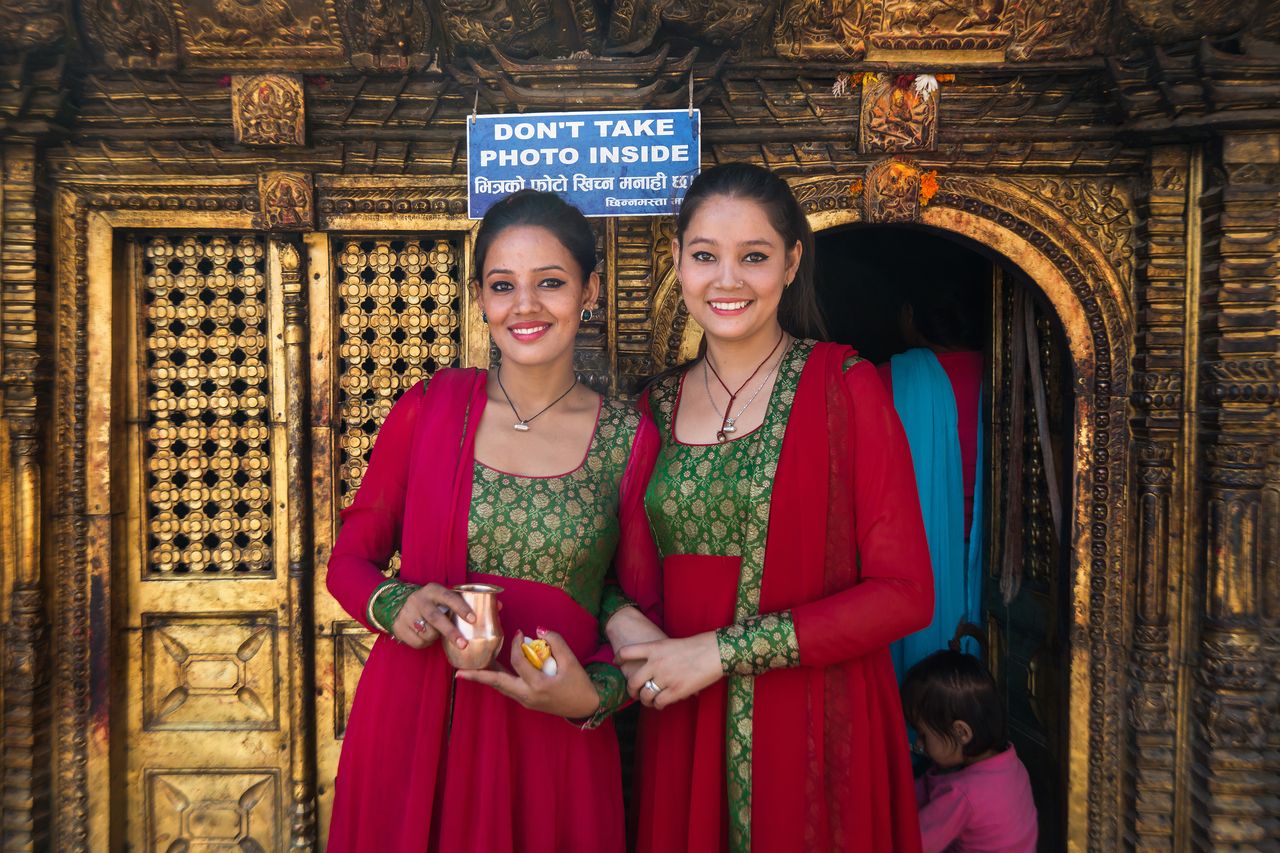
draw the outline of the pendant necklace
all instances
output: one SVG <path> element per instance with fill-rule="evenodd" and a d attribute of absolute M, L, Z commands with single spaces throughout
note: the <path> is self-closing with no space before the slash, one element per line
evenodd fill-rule
<path fill-rule="evenodd" d="M 750 407 L 778 365 L 771 369 L 753 395 L 736 415 L 732 415 L 732 406 L 737 397 L 765 364 L 769 361 L 787 336 L 784 331 L 774 346 L 736 391 L 731 391 L 715 369 L 708 356 L 704 356 L 704 364 L 729 396 L 722 418 L 722 424 L 716 435 L 717 441 L 722 443 L 728 440 L 728 434 L 736 431 L 735 421 Z M 719 409 L 711 396 L 707 371 L 704 369 L 704 385 L 714 411 L 719 414 Z"/>
<path fill-rule="evenodd" d="M 529 423 L 553 407 L 562 400 L 575 388 L 578 383 L 576 376 L 573 382 L 566 391 L 537 413 L 528 418 L 523 418 L 518 411 L 502 383 L 501 376 L 501 364 L 496 371 L 497 381 L 505 399 L 518 420 L 513 426 L 514 431 L 528 432 L 531 428 Z"/>

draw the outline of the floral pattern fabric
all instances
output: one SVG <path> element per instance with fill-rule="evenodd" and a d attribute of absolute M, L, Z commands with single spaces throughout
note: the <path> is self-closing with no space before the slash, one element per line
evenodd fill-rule
<path fill-rule="evenodd" d="M 639 414 L 624 402 L 607 400 L 603 402 L 597 427 L 582 465 L 570 472 L 556 477 L 526 477 L 509 474 L 476 462 L 468 522 L 468 571 L 539 582 L 562 589 L 591 614 L 598 612 L 606 576 L 621 531 L 617 514 L 620 484 L 640 420 Z"/>

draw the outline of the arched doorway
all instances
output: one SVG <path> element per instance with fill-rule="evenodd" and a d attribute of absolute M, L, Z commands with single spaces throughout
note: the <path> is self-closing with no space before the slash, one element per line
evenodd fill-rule
<path fill-rule="evenodd" d="M 981 363 L 982 406 L 969 400 L 969 452 L 973 454 L 974 408 L 987 451 L 977 461 L 979 499 L 973 507 L 986 556 L 977 632 L 1006 704 L 1011 739 L 1030 773 L 1040 814 L 1041 849 L 1061 850 L 1065 820 L 1067 717 L 1069 691 L 1070 551 L 1064 508 L 1069 506 L 1072 459 L 1072 363 L 1065 332 L 1050 303 L 1016 266 L 973 240 L 921 225 L 851 225 L 826 230 L 817 236 L 819 295 L 832 339 L 855 346 L 863 356 L 879 365 L 927 337 L 948 370 L 971 373 Z"/>

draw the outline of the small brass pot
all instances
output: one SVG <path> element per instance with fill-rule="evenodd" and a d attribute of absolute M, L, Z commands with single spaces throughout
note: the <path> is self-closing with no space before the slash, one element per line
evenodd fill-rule
<path fill-rule="evenodd" d="M 452 642 L 445 644 L 445 654 L 450 663 L 457 669 L 485 669 L 495 660 L 503 645 L 504 636 L 498 612 L 497 596 L 504 590 L 494 584 L 462 584 L 453 588 L 470 606 L 476 618 L 473 624 L 456 615 L 452 616 L 455 627 L 467 642 L 466 648 L 460 649 Z"/>

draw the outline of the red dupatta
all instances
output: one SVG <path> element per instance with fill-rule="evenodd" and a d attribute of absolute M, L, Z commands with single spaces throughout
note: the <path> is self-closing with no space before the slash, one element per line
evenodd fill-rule
<path fill-rule="evenodd" d="M 932 577 L 908 448 L 901 427 L 870 363 L 857 363 L 844 370 L 854 351 L 834 344 L 816 344 L 804 368 L 790 413 L 773 487 L 759 613 L 792 609 L 802 666 L 770 672 L 755 679 L 752 721 L 751 847 L 756 850 L 833 850 L 916 851 L 921 842 L 904 724 L 888 644 L 926 624 L 932 611 Z"/>
<path fill-rule="evenodd" d="M 350 614 L 361 614 L 372 590 L 385 578 L 379 570 L 397 549 L 401 552 L 401 578 L 410 583 L 455 585 L 466 580 L 466 522 L 471 495 L 476 428 L 486 401 L 484 370 L 443 370 L 426 385 L 413 387 L 398 401 L 384 423 L 366 477 L 352 505 L 342 513 L 345 522 L 360 514 L 362 543 L 343 539 L 356 525 L 343 525 L 329 562 L 327 580 L 330 591 Z M 438 643 L 422 651 L 399 645 L 380 635 L 366 663 L 344 738 L 328 847 L 332 851 L 429 849 L 428 828 L 434 825 L 447 738 L 452 671 Z M 384 555 L 380 562 L 369 561 L 370 552 Z M 394 457 L 408 449 L 408 463 Z"/>

